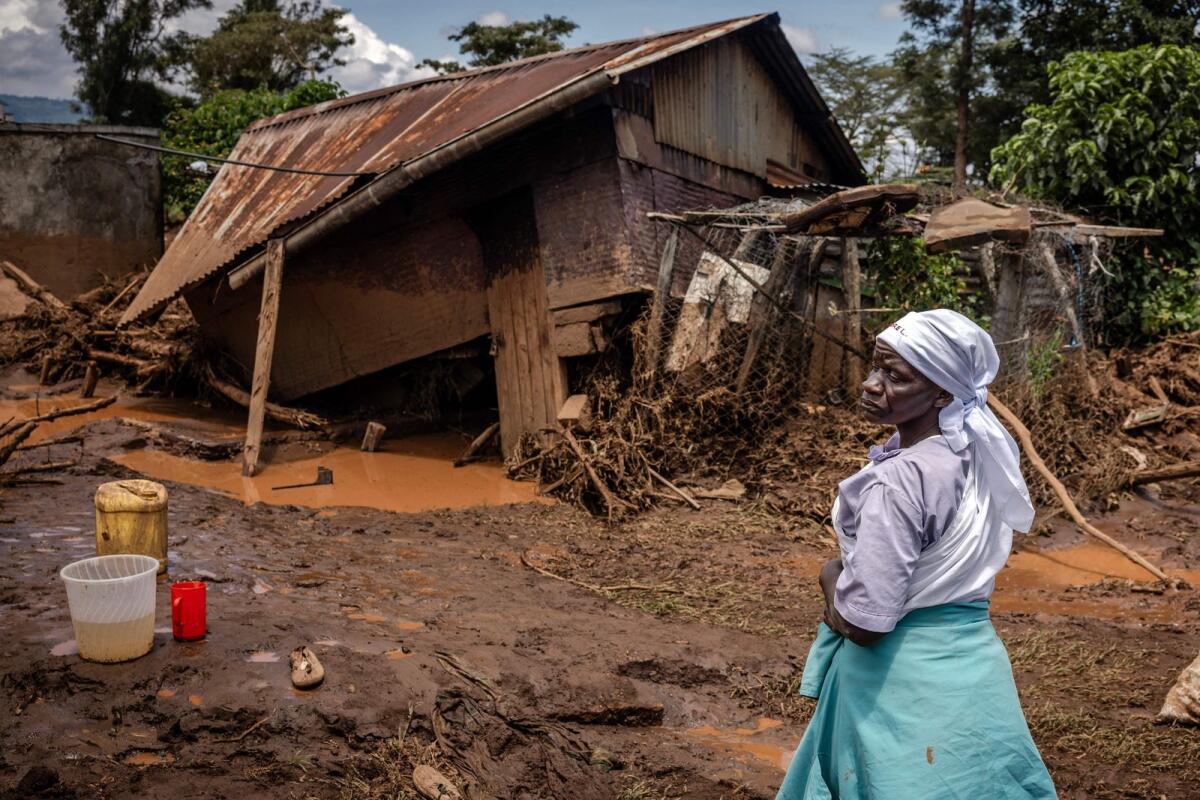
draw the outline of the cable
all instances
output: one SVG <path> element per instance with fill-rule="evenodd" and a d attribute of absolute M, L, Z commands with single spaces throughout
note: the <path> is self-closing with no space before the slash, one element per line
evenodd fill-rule
<path fill-rule="evenodd" d="M 95 134 L 96 138 L 107 141 L 125 145 L 174 155 L 190 157 L 205 161 L 225 163 L 259 169 L 263 169 L 289 173 L 333 177 L 374 177 L 376 173 L 364 172 L 336 172 L 312 170 L 261 164 L 207 155 L 200 153 L 179 150 L 130 141 L 101 134 Z"/>

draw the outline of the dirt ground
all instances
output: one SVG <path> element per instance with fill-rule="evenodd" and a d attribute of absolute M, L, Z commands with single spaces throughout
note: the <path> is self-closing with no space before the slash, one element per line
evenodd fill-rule
<path fill-rule="evenodd" d="M 206 579 L 210 635 L 200 643 L 176 643 L 169 634 L 168 585 L 160 582 L 155 649 L 142 659 L 119 665 L 89 664 L 76 654 L 59 568 L 94 553 L 92 496 L 98 483 L 139 474 L 124 464 L 132 453 L 196 454 L 165 422 L 126 421 L 117 412 L 104 419 L 76 418 L 85 440 L 25 459 L 74 458 L 76 465 L 47 475 L 62 483 L 0 487 L 0 618 L 6 634 L 0 656 L 0 797 L 413 797 L 412 765 L 430 762 L 480 798 L 771 798 L 812 708 L 794 692 L 822 605 L 813 576 L 834 550 L 828 532 L 816 522 L 710 500 L 701 511 L 665 507 L 611 527 L 567 506 L 531 502 L 413 513 L 362 507 L 248 504 L 234 492 L 166 480 L 170 495 L 170 580 Z M 1063 798 L 1200 798 L 1200 731 L 1152 724 L 1166 690 L 1200 648 L 1200 594 L 1148 584 L 1139 568 L 1084 540 L 1069 525 L 1056 521 L 1020 543 L 992 606 L 995 623 L 1009 649 L 1030 725 Z M 1119 508 L 1095 520 L 1103 529 L 1200 586 L 1200 510 L 1194 485 L 1182 484 L 1120 497 Z M 299 693 L 288 681 L 287 654 L 305 642 L 317 651 L 329 674 L 321 688 Z M 312 443 L 267 453 L 272 462 L 311 456 Z M 218 426 L 206 432 L 219 456 L 224 436 Z M 400 477 L 390 492 L 412 493 Z"/>

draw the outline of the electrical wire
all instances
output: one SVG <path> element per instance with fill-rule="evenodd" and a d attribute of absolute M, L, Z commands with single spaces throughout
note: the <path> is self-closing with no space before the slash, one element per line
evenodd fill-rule
<path fill-rule="evenodd" d="M 95 134 L 96 138 L 111 142 L 138 148 L 180 156 L 191 157 L 208 162 L 218 162 L 259 169 L 263 169 L 289 173 L 333 177 L 374 177 L 376 173 L 364 172 L 344 172 L 312 170 L 263 164 L 218 157 L 194 152 L 185 151 L 126 140 L 101 134 Z"/>

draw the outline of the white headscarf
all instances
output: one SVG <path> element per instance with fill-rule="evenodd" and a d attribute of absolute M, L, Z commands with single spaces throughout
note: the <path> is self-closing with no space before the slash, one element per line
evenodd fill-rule
<path fill-rule="evenodd" d="M 1018 445 L 987 405 L 987 388 L 999 372 L 999 357 L 989 334 L 965 316 L 946 308 L 928 311 L 909 313 L 878 335 L 877 339 L 886 343 L 901 357 L 940 388 L 952 395 L 953 399 L 939 414 L 940 429 L 951 448 L 958 452 L 972 444 L 972 461 L 980 482 L 980 491 L 988 494 L 1003 521 L 1016 531 L 1028 531 L 1034 519 L 1034 510 L 1021 472 Z"/>

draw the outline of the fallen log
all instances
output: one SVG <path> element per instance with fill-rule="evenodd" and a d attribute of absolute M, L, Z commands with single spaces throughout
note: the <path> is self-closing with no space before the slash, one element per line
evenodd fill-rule
<path fill-rule="evenodd" d="M 328 420 L 314 413 L 290 408 L 267 401 L 265 405 L 265 412 L 268 417 L 280 423 L 301 429 L 307 429 L 328 426 Z M 250 395 L 239 388 L 218 378 L 208 367 L 205 377 L 209 386 L 235 404 L 248 408 L 250 403 Z"/>
<path fill-rule="evenodd" d="M 1064 509 L 1082 531 L 1112 547 L 1158 579 L 1169 583 L 1173 580 L 1159 568 L 1137 553 L 1094 526 L 1082 515 L 1066 488 L 1047 466 L 1036 450 L 1030 432 L 1017 416 L 993 395 L 989 395 L 988 403 L 993 409 L 1015 432 L 1026 455 L 1035 468 L 1049 484 L 1063 505 Z"/>
<path fill-rule="evenodd" d="M 1162 481 L 1174 480 L 1200 476 L 1200 461 L 1190 461 L 1155 470 L 1147 470 L 1135 473 L 1131 476 L 1130 485 L 1135 486 Z"/>
<path fill-rule="evenodd" d="M 0 271 L 16 282 L 24 293 L 36 298 L 48 306 L 60 310 L 66 309 L 66 305 L 52 293 L 11 262 L 4 260 L 0 260 Z"/>

